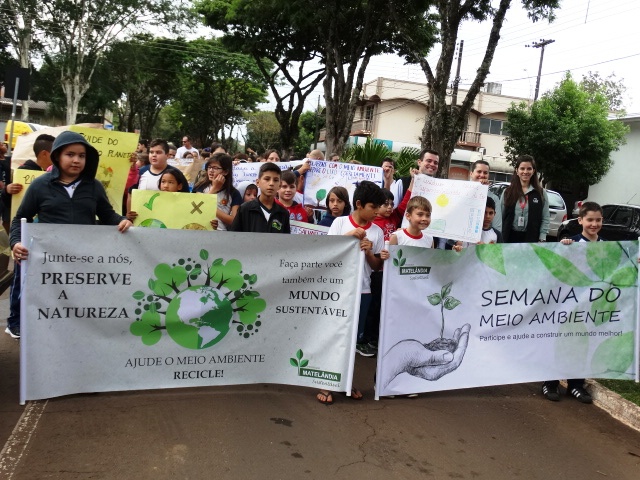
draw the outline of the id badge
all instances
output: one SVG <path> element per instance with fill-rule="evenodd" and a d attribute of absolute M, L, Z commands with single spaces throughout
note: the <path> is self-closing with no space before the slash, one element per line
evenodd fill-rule
<path fill-rule="evenodd" d="M 524 227 L 525 223 L 525 220 L 522 216 L 518 218 L 517 225 L 520 227 Z"/>

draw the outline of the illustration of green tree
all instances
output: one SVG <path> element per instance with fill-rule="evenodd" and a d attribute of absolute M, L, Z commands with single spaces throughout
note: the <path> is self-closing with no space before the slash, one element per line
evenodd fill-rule
<path fill-rule="evenodd" d="M 319 189 L 316 193 L 317 206 L 319 206 L 321 201 L 325 199 L 327 194 L 327 193 L 326 189 Z"/>
<path fill-rule="evenodd" d="M 181 258 L 173 265 L 162 263 L 154 268 L 154 277 L 148 280 L 149 293 L 138 291 L 134 292 L 133 297 L 138 303 L 135 313 L 137 317 L 130 327 L 131 333 L 140 337 L 144 345 L 152 345 L 158 342 L 162 336 L 162 330 L 168 330 L 171 337 L 182 345 L 191 348 L 205 348 L 220 341 L 227 333 L 231 325 L 236 325 L 236 332 L 245 338 L 257 333 L 261 323 L 259 314 L 266 309 L 266 302 L 253 287 L 258 279 L 256 275 L 243 272 L 241 262 L 235 259 L 225 262 L 222 258 L 218 258 L 209 263 L 209 252 L 202 248 L 197 259 Z M 212 331 L 220 334 L 216 337 L 204 339 L 198 329 L 209 326 L 209 335 Z M 198 312 L 195 318 L 180 318 L 187 307 Z"/>

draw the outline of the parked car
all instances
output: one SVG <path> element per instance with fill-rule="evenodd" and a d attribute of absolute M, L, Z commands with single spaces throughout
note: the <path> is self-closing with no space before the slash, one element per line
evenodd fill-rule
<path fill-rule="evenodd" d="M 613 241 L 630 240 L 637 240 L 640 235 L 640 206 L 623 204 L 608 204 L 602 206 L 603 212 L 603 225 L 599 235 L 607 240 Z M 568 238 L 582 233 L 582 226 L 578 223 L 578 219 L 573 219 L 563 222 L 558 231 L 558 239 Z"/>
<path fill-rule="evenodd" d="M 579 200 L 581 201 L 577 201 L 574 203 L 574 207 L 571 213 L 571 218 L 577 218 L 579 214 L 579 211 L 582 205 L 586 200 Z"/>
<path fill-rule="evenodd" d="M 567 209 L 564 200 L 560 194 L 551 190 L 546 190 L 549 201 L 550 223 L 548 237 L 557 237 L 559 227 L 567 218 Z M 488 189 L 499 198 L 500 198 L 504 190 L 509 186 L 509 182 L 497 182 L 492 184 Z"/>

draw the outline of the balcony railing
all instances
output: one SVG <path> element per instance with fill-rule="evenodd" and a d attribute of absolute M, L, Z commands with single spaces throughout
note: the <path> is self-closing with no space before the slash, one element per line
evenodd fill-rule
<path fill-rule="evenodd" d="M 481 147 L 481 132 L 463 131 L 457 143 L 459 147 L 460 146 Z"/>
<path fill-rule="evenodd" d="M 367 137 L 372 135 L 372 120 L 362 119 L 355 120 L 352 124 L 350 136 L 362 136 Z M 324 128 L 319 130 L 319 141 L 325 141 L 326 135 L 326 129 Z"/>

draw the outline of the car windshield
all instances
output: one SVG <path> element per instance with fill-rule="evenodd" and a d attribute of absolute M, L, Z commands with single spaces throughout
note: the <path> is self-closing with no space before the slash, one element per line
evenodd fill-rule
<path fill-rule="evenodd" d="M 561 210 L 565 209 L 565 204 L 561 196 L 555 192 L 547 191 L 547 193 L 549 200 L 549 208 L 555 209 L 557 210 Z"/>

